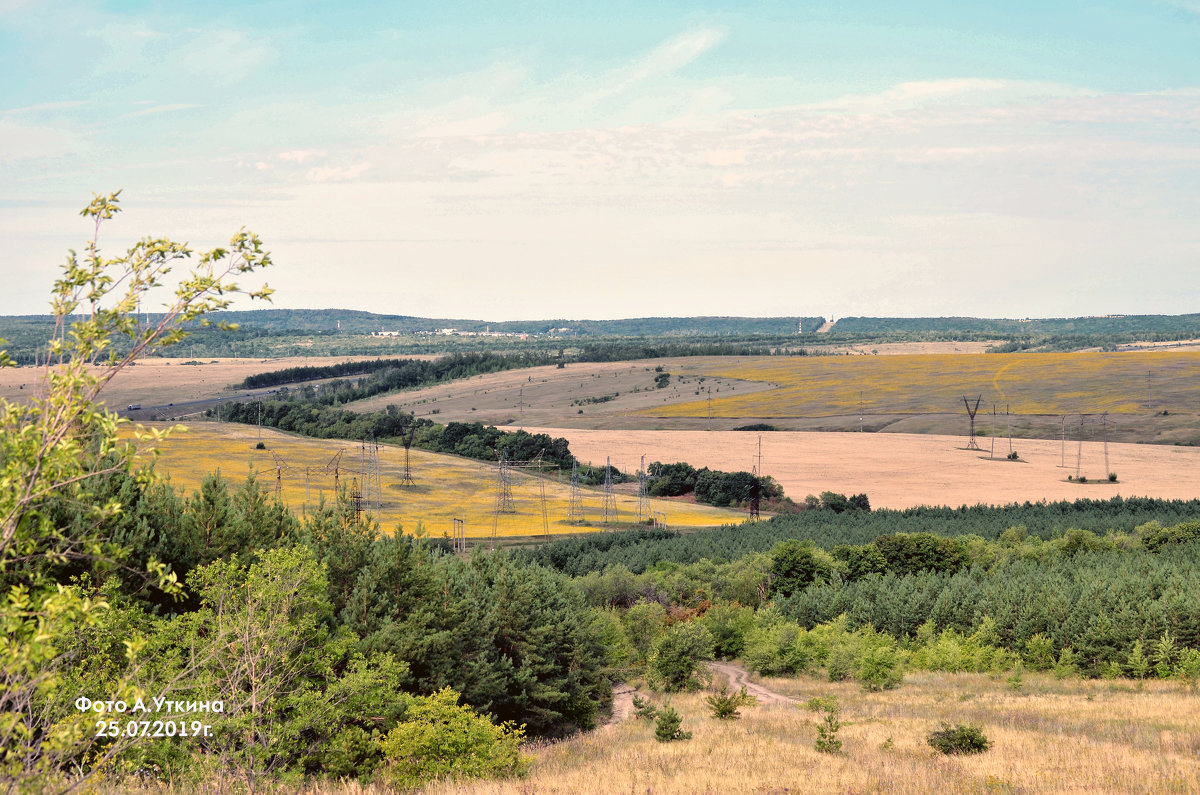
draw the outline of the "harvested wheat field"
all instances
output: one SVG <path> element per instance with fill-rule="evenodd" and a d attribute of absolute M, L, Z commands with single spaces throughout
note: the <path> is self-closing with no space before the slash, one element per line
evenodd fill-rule
<path fill-rule="evenodd" d="M 1083 680 L 1058 681 L 1047 675 L 1026 674 L 1021 690 L 1015 692 L 998 676 L 920 672 L 908 675 L 898 690 L 867 694 L 854 682 L 833 683 L 816 678 L 756 680 L 769 689 L 797 700 L 743 707 L 741 720 L 713 720 L 700 694 L 679 694 L 671 699 L 692 739 L 666 743 L 655 741 L 653 722 L 632 718 L 563 742 L 533 747 L 534 764 L 527 778 L 429 786 L 428 793 L 752 793 L 927 793 L 950 792 L 1005 793 L 1184 793 L 1200 791 L 1200 697 L 1175 683 Z M 945 756 L 933 750 L 924 739 L 943 722 L 976 724 L 991 743 L 988 752 L 970 756 Z M 840 754 L 821 753 L 814 749 L 820 715 L 805 708 L 807 698 L 835 695 L 841 707 Z"/>
<path fill-rule="evenodd" d="M 774 478 L 794 501 L 827 490 L 848 494 L 866 493 L 873 507 L 903 508 L 926 505 L 1004 504 L 1029 501 L 1143 496 L 1190 499 L 1200 496 L 1200 448 L 1108 443 L 1108 470 L 1119 474 L 1117 484 L 1106 481 L 1104 444 L 1097 441 L 1063 446 L 1059 441 L 1019 439 L 1012 442 L 1019 461 L 1007 461 L 1008 439 L 996 439 L 995 459 L 989 459 L 991 439 L 977 439 L 983 450 L 966 450 L 966 437 L 865 433 L 686 431 L 618 431 L 528 428 L 530 432 L 566 437 L 574 454 L 585 459 L 636 462 L 645 454 L 647 463 L 685 461 L 694 466 L 730 471 L 749 471 L 757 465 L 758 443 L 761 438 L 762 472 Z M 1067 477 L 1076 475 L 1076 461 L 1087 483 L 1068 482 Z"/>
<path fill-rule="evenodd" d="M 378 451 L 382 508 L 364 484 L 363 472 L 369 471 L 363 446 L 356 442 L 304 438 L 265 428 L 260 433 L 266 449 L 258 450 L 259 429 L 238 423 L 193 423 L 187 430 L 174 433 L 158 447 L 158 471 L 169 476 L 172 484 L 191 492 L 211 472 L 219 469 L 223 478 L 234 484 L 244 481 L 253 465 L 256 477 L 266 490 L 275 491 L 277 480 L 283 501 L 298 514 L 318 504 L 321 498 L 334 499 L 333 457 L 341 450 L 337 472 L 341 487 L 351 489 L 357 481 L 368 511 L 381 521 L 384 531 L 413 533 L 419 524 L 430 537 L 452 536 L 453 519 L 462 518 L 467 537 L 522 536 L 596 531 L 635 522 L 636 495 L 617 494 L 617 518 L 610 526 L 602 523 L 602 490 L 582 488 L 585 525 L 568 522 L 569 482 L 560 481 L 557 475 L 537 476 L 516 470 L 511 481 L 515 513 L 496 515 L 497 467 L 468 459 L 416 450 L 409 451 L 413 485 L 403 486 L 404 448 L 380 444 Z M 744 521 L 745 513 L 676 501 L 652 500 L 650 510 L 662 514 L 669 527 L 705 527 Z M 546 518 L 542 513 L 542 487 L 545 491 Z"/>

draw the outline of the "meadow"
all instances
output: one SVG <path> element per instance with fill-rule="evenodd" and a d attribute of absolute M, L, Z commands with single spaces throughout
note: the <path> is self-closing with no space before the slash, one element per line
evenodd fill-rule
<path fill-rule="evenodd" d="M 1055 679 L 1050 675 L 1026 674 L 1019 690 L 1012 689 L 1003 678 L 985 674 L 910 673 L 898 690 L 869 694 L 853 683 L 824 681 L 815 677 L 755 680 L 771 690 L 794 698 L 795 702 L 743 707 L 741 720 L 717 721 L 710 716 L 701 694 L 677 694 L 671 699 L 693 739 L 668 743 L 655 742 L 653 724 L 632 718 L 560 743 L 531 747 L 536 763 L 527 778 L 432 786 L 429 793 L 594 793 L 599 780 L 605 792 L 668 793 L 790 792 L 833 793 L 858 792 L 920 793 L 941 792 L 1010 793 L 1185 793 L 1200 790 L 1200 698 L 1175 683 Z M 978 724 L 991 743 L 991 750 L 974 756 L 942 756 L 926 744 L 925 736 L 943 722 Z M 808 698 L 835 695 L 841 707 L 841 754 L 819 753 L 814 747 L 820 715 L 805 708 Z"/>
<path fill-rule="evenodd" d="M 511 481 L 516 513 L 495 515 L 497 468 L 478 461 L 412 449 L 409 454 L 413 485 L 402 485 L 405 453 L 401 446 L 380 444 L 378 452 L 382 506 L 363 504 L 388 532 L 416 533 L 419 526 L 429 537 L 451 536 L 454 518 L 463 519 L 466 537 L 515 537 L 599 531 L 611 526 L 628 526 L 636 520 L 636 488 L 616 494 L 617 518 L 611 525 L 602 524 L 602 489 L 582 488 L 585 524 L 567 521 L 570 493 L 569 480 L 555 473 L 542 476 L 515 470 Z M 366 453 L 360 444 L 346 441 L 310 439 L 263 428 L 260 437 L 266 449 L 256 449 L 261 432 L 252 426 L 231 423 L 199 422 L 171 435 L 157 450 L 158 470 L 170 477 L 171 484 L 190 493 L 211 472 L 219 470 L 223 478 L 233 483 L 242 482 L 252 469 L 263 488 L 273 492 L 278 485 L 283 502 L 299 515 L 334 496 L 334 475 L 325 468 L 340 450 L 339 485 L 351 489 L 355 480 L 365 483 Z M 651 511 L 662 514 L 669 527 L 715 526 L 743 521 L 745 513 L 673 500 L 651 500 Z M 286 465 L 286 471 L 277 466 L 275 455 Z M 542 511 L 543 485 L 545 496 L 545 520 Z M 636 461 L 622 461 L 636 469 Z"/>

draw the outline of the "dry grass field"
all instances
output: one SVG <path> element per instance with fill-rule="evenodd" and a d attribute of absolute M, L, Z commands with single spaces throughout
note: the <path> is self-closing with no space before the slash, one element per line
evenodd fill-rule
<path fill-rule="evenodd" d="M 982 451 L 965 450 L 966 436 L 861 433 L 601 430 L 528 428 L 567 438 L 575 455 L 596 460 L 610 454 L 617 461 L 635 460 L 644 454 L 648 463 L 685 461 L 697 467 L 749 471 L 757 462 L 759 438 L 762 446 L 762 472 L 773 477 L 794 500 L 827 490 L 848 494 L 867 493 L 873 507 L 905 508 L 922 505 L 1002 504 L 1027 501 L 1144 496 L 1191 499 L 1200 494 L 1200 448 L 1116 443 L 1108 444 L 1108 470 L 1118 473 L 1119 483 L 1107 483 L 1103 443 L 1094 437 L 1082 445 L 1048 440 L 1015 439 L 1012 444 L 1021 461 L 1007 461 L 1008 439 L 996 439 L 995 460 L 989 458 L 991 439 L 979 438 Z M 1075 476 L 1077 462 L 1088 483 L 1067 482 L 1067 475 Z"/>
<path fill-rule="evenodd" d="M 370 508 L 388 533 L 400 528 L 411 535 L 419 524 L 430 537 L 450 536 L 454 518 L 462 518 L 467 537 L 522 536 L 598 531 L 617 524 L 627 525 L 635 521 L 636 492 L 617 494 L 617 521 L 612 525 L 602 525 L 602 490 L 582 488 L 586 525 L 568 523 L 569 483 L 556 478 L 515 473 L 512 484 L 516 513 L 494 516 L 497 470 L 479 461 L 415 450 L 410 451 L 410 466 L 415 485 L 402 487 L 404 450 L 397 446 L 380 445 L 378 455 L 383 506 Z M 170 477 L 172 484 L 191 493 L 208 473 L 219 469 L 224 478 L 234 484 L 244 481 L 252 465 L 262 487 L 274 491 L 278 479 L 283 501 L 299 514 L 334 495 L 333 473 L 322 471 L 339 450 L 343 452 L 338 473 L 343 486 L 349 487 L 365 470 L 362 447 L 356 442 L 309 439 L 262 428 L 265 450 L 255 449 L 259 436 L 257 427 L 230 423 L 201 422 L 171 436 L 159 449 L 158 470 Z M 670 527 L 705 527 L 743 521 L 745 514 L 679 501 L 653 500 L 651 510 L 662 513 Z M 274 455 L 278 455 L 289 469 L 279 479 Z M 546 496 L 546 517 L 542 513 L 542 487 Z"/>
<path fill-rule="evenodd" d="M 119 411 L 129 404 L 162 405 L 229 396 L 228 386 L 240 382 L 250 375 L 297 366 L 325 366 L 341 362 L 375 358 L 359 356 L 355 357 L 295 357 L 275 359 L 207 359 L 201 360 L 162 358 L 142 359 L 116 376 L 101 393 L 101 399 Z M 37 392 L 45 369 L 40 367 L 0 368 L 0 397 L 13 401 L 23 400 Z"/>
<path fill-rule="evenodd" d="M 1079 414 L 1089 415 L 1082 433 L 1099 438 L 1098 415 L 1109 412 L 1111 440 L 1200 446 L 1200 351 L 1173 349 L 1126 353 L 1010 354 L 943 353 L 802 357 L 691 357 L 620 363 L 584 363 L 484 375 L 462 382 L 375 398 L 349 407 L 373 411 L 390 403 L 436 421 L 477 421 L 500 426 L 608 429 L 725 430 L 761 421 L 785 430 L 842 431 L 954 434 L 967 430 L 962 395 L 981 396 L 977 428 L 990 432 L 993 406 L 998 407 L 997 432 L 1028 438 L 1060 438 L 1065 415 L 1071 439 L 1079 437 Z M 654 388 L 655 367 L 672 374 L 666 389 Z"/>
<path fill-rule="evenodd" d="M 1200 354 L 1175 350 L 1132 353 L 1042 353 L 987 355 L 928 354 L 906 356 L 751 358 L 705 366 L 703 372 L 712 376 L 774 384 L 772 391 L 723 396 L 712 401 L 711 414 L 718 417 L 772 417 L 842 415 L 857 413 L 861 404 L 870 413 L 941 413 L 961 407 L 961 397 L 983 395 L 983 406 L 1008 406 L 1013 413 L 1053 415 L 1088 413 L 1138 414 L 1146 410 L 1148 372 L 1151 401 L 1160 410 L 1194 407 L 1200 397 Z M 705 416 L 711 411 L 706 399 L 673 405 L 659 412 L 659 416 Z"/>
<path fill-rule="evenodd" d="M 659 744 L 652 723 L 630 719 L 560 743 L 532 747 L 535 764 L 523 779 L 445 784 L 428 788 L 428 793 L 648 793 L 655 795 L 674 793 L 1059 793 L 1190 793 L 1200 791 L 1200 697 L 1173 683 L 1146 683 L 1143 690 L 1130 681 L 1057 681 L 1048 676 L 1027 674 L 1021 691 L 1013 692 L 1002 679 L 981 674 L 910 673 L 899 690 L 867 694 L 855 683 L 833 683 L 813 678 L 763 681 L 769 688 L 796 696 L 799 703 L 743 707 L 741 720 L 722 722 L 711 718 L 700 694 L 674 696 L 672 700 L 692 740 Z M 943 756 L 925 744 L 925 736 L 942 722 L 978 724 L 991 742 L 990 751 L 974 756 Z M 808 698 L 835 694 L 841 706 L 840 755 L 823 754 L 814 749 L 819 716 L 802 705 Z"/>

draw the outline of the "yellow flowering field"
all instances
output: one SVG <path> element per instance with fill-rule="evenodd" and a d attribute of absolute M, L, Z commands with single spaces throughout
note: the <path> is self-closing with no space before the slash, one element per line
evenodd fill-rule
<path fill-rule="evenodd" d="M 854 414 L 862 406 L 869 414 L 962 412 L 962 395 L 982 396 L 981 414 L 996 404 L 1002 413 L 1007 405 L 1013 413 L 1053 415 L 1095 413 L 1130 414 L 1146 410 L 1147 396 L 1155 409 L 1193 406 L 1200 397 L 1200 353 L 1181 351 L 1127 353 L 930 354 L 878 356 L 750 357 L 726 363 L 711 359 L 689 374 L 772 383 L 773 390 L 700 399 L 641 410 L 638 414 L 663 417 L 745 417 L 813 417 Z"/>
<path fill-rule="evenodd" d="M 383 507 L 370 507 L 386 531 L 413 533 L 419 523 L 430 537 L 451 536 L 453 519 L 463 518 L 467 537 L 514 536 L 539 535 L 546 529 L 553 534 L 602 531 L 602 489 L 582 488 L 585 525 L 567 522 L 570 494 L 569 477 L 543 476 L 513 471 L 512 491 L 516 513 L 494 516 L 497 486 L 497 467 L 468 459 L 411 449 L 410 462 L 414 486 L 402 486 L 405 453 L 401 446 L 379 445 L 378 452 Z M 260 434 L 266 449 L 255 449 L 260 435 L 257 428 L 240 424 L 203 422 L 172 434 L 158 449 L 158 471 L 168 476 L 173 485 L 191 493 L 208 473 L 218 470 L 230 484 L 243 482 L 252 468 L 263 487 L 272 492 L 278 481 L 283 502 L 299 514 L 334 496 L 334 476 L 323 470 L 340 449 L 342 453 L 338 474 L 342 485 L 347 487 L 365 471 L 363 447 L 357 442 L 311 439 L 263 428 Z M 670 527 L 700 527 L 736 523 L 746 518 L 745 513 L 676 501 L 651 500 L 652 511 L 663 513 Z M 636 495 L 617 494 L 617 523 L 628 524 L 635 520 Z M 274 454 L 288 467 L 279 477 Z M 542 502 L 544 485 L 547 522 L 543 525 Z"/>

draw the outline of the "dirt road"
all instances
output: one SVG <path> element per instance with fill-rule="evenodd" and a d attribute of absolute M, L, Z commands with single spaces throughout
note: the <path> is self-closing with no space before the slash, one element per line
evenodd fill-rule
<path fill-rule="evenodd" d="M 793 704 L 800 703 L 799 700 L 774 692 L 759 684 L 750 681 L 749 672 L 740 665 L 732 662 L 712 661 L 708 665 L 713 671 L 725 677 L 729 683 L 731 688 L 737 690 L 745 686 L 747 694 L 754 696 L 760 704 Z"/>

